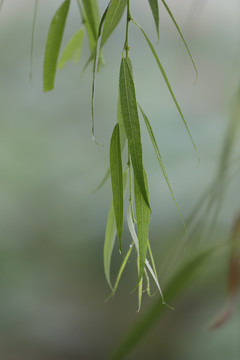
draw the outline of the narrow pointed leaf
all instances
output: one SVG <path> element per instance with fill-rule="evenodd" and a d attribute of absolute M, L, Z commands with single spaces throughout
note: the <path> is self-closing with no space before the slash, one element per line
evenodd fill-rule
<path fill-rule="evenodd" d="M 134 179 L 134 185 L 135 205 L 137 225 L 138 238 L 139 250 L 139 281 L 142 277 L 144 272 L 145 263 L 147 252 L 148 235 L 149 229 L 149 209 L 144 200 L 141 193 L 137 182 L 135 176 Z M 147 178 L 145 174 L 145 186 L 147 190 Z"/>
<path fill-rule="evenodd" d="M 46 45 L 45 50 L 43 72 L 43 82 L 44 92 L 50 91 L 54 88 L 54 84 L 57 64 L 58 57 L 63 35 L 64 30 L 70 3 L 70 0 L 65 0 L 59 8 L 52 19 L 48 33 Z"/>
<path fill-rule="evenodd" d="M 137 107 L 134 85 L 130 69 L 125 58 L 122 58 L 120 69 L 119 87 L 120 91 L 120 100 L 124 126 L 128 142 L 134 173 L 144 200 L 150 209 L 150 207 L 147 192 L 145 187 L 144 178 L 142 156 L 142 147 L 140 129 Z"/>
<path fill-rule="evenodd" d="M 108 360 L 120 360 L 125 358 L 131 351 L 141 340 L 147 333 L 157 320 L 158 322 L 166 307 L 163 306 L 161 301 L 157 300 L 155 304 L 151 306 L 149 310 L 144 314 L 142 316 L 139 320 L 135 322 L 124 337 L 122 341 L 115 348 Z M 191 282 L 191 281 L 196 275 L 198 271 L 209 258 L 213 253 L 213 249 L 208 249 L 192 257 L 189 261 L 185 263 L 177 270 L 175 274 L 169 282 L 165 290 L 165 294 L 168 301 L 173 301 Z"/>
<path fill-rule="evenodd" d="M 159 13 L 158 0 L 148 0 L 149 4 L 150 5 L 154 20 L 155 24 L 158 37 L 159 39 Z"/>
<path fill-rule="evenodd" d="M 90 28 L 92 35 L 92 36 L 96 42 L 98 34 L 98 28 L 100 19 L 99 12 L 98 4 L 97 0 L 82 0 L 82 2 L 84 10 L 84 15 Z"/>
<path fill-rule="evenodd" d="M 119 131 L 119 124 L 116 124 L 112 134 L 110 146 L 110 160 L 111 178 L 113 198 L 115 217 L 119 242 L 119 248 L 122 253 L 122 242 L 123 220 L 123 183 L 122 166 L 121 151 Z"/>
<path fill-rule="evenodd" d="M 72 60 L 75 64 L 79 61 L 83 44 L 84 34 L 84 29 L 82 28 L 74 34 L 72 38 L 70 39 L 63 52 L 58 63 L 57 67 L 58 69 L 62 69 L 68 61 Z"/>
<path fill-rule="evenodd" d="M 170 17 L 174 24 L 182 40 L 190 58 L 193 66 L 196 73 L 196 80 L 197 82 L 198 72 L 195 63 L 193 59 L 190 51 L 185 40 L 181 31 L 171 11 L 165 1 L 166 0 L 161 0 Z"/>
<path fill-rule="evenodd" d="M 104 45 L 118 24 L 123 14 L 124 10 L 126 6 L 126 0 L 112 0 L 109 6 L 109 10 L 107 15 L 106 18 L 104 26 L 103 31 L 101 42 L 101 47 Z"/>
<path fill-rule="evenodd" d="M 120 94 L 119 93 L 118 99 L 118 103 L 117 116 L 119 127 L 120 136 L 121 148 L 121 152 L 123 152 L 126 142 L 126 134 L 123 121 L 121 106 L 120 98 Z"/>
<path fill-rule="evenodd" d="M 158 160 L 159 164 L 164 176 L 166 182 L 168 186 L 170 192 L 172 196 L 174 202 L 178 211 L 183 224 L 186 230 L 186 226 L 183 218 L 176 200 L 172 190 L 168 176 L 162 160 L 162 159 L 158 146 L 156 142 L 155 137 L 148 119 L 146 115 L 139 104 L 138 105 L 141 112 L 146 126 L 152 143 L 154 149 Z"/>
<path fill-rule="evenodd" d="M 113 201 L 112 201 L 109 212 L 108 217 L 106 228 L 105 237 L 104 248 L 104 252 L 103 256 L 104 260 L 104 269 L 106 278 L 109 285 L 112 290 L 112 287 L 110 277 L 110 272 L 111 258 L 116 235 L 117 232 L 115 219 L 114 206 Z M 125 194 L 127 182 L 127 170 L 126 170 L 123 175 L 123 190 Z"/>
<path fill-rule="evenodd" d="M 157 64 L 162 75 L 170 93 L 173 100 L 181 117 L 185 127 L 188 133 L 193 146 L 197 155 L 199 162 L 199 157 L 196 145 L 195 144 L 189 129 L 182 112 L 180 107 L 177 101 L 170 84 L 168 78 L 162 65 L 154 48 L 151 42 L 146 34 L 139 24 L 134 21 L 133 21 L 136 26 L 140 29 L 146 40 L 154 57 Z"/>

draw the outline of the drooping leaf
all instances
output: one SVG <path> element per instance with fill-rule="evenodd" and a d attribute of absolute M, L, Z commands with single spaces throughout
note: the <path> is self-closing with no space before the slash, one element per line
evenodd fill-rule
<path fill-rule="evenodd" d="M 137 312 L 139 312 L 141 308 L 142 301 L 143 285 L 143 277 L 141 277 L 141 278 L 138 285 L 138 308 Z M 138 263 L 137 261 L 138 269 L 138 274 L 140 274 L 140 270 L 139 257 L 138 258 Z"/>
<path fill-rule="evenodd" d="M 130 255 L 132 250 L 133 244 L 131 244 L 127 253 L 124 258 L 119 271 L 113 288 L 112 291 L 111 295 L 109 296 L 107 300 L 108 300 L 113 296 L 114 296 L 118 286 L 123 272 L 125 268 Z"/>
<path fill-rule="evenodd" d="M 98 32 L 98 28 L 100 20 L 98 4 L 98 1 L 96 0 L 82 0 L 82 2 L 84 10 L 85 21 L 88 23 L 93 37 L 96 43 L 97 40 Z"/>
<path fill-rule="evenodd" d="M 50 91 L 54 88 L 54 84 L 57 64 L 58 57 L 63 35 L 64 30 L 70 3 L 70 0 L 65 0 L 56 12 L 52 20 L 49 28 L 45 50 L 43 72 L 43 82 L 44 92 Z"/>
<path fill-rule="evenodd" d="M 126 0 L 112 0 L 109 6 L 109 8 L 104 25 L 100 47 L 102 47 L 106 42 L 112 33 L 115 29 L 122 17 L 124 10 L 126 6 Z"/>
<path fill-rule="evenodd" d="M 196 80 L 197 82 L 198 72 L 195 63 L 192 57 L 191 53 L 189 49 L 182 33 L 171 11 L 165 1 L 166 0 L 161 0 L 170 17 L 174 24 L 182 40 L 190 58 L 196 74 Z"/>
<path fill-rule="evenodd" d="M 123 121 L 126 134 L 132 162 L 134 173 L 144 200 L 150 209 L 150 207 L 147 192 L 145 187 L 144 178 L 142 156 L 142 147 L 140 129 L 137 107 L 135 92 L 135 89 L 130 69 L 127 62 L 125 58 L 122 58 L 120 69 L 119 87 L 120 91 L 120 98 Z"/>
<path fill-rule="evenodd" d="M 173 100 L 181 117 L 185 127 L 188 133 L 193 146 L 197 155 L 199 162 L 199 157 L 196 145 L 195 144 L 191 134 L 184 117 L 180 107 L 177 101 L 170 84 L 168 78 L 162 65 L 154 48 L 150 40 L 144 31 L 139 24 L 132 20 L 136 26 L 140 29 L 146 40 L 153 55 L 158 66 L 166 84 Z"/>
<path fill-rule="evenodd" d="M 166 182 L 173 199 L 178 211 L 183 224 L 186 230 L 186 226 L 183 218 L 176 200 L 172 190 L 168 176 L 162 160 L 162 159 L 158 146 L 156 142 L 155 137 L 148 119 L 146 115 L 139 104 L 138 105 L 141 112 L 148 131 L 152 144 L 154 149 L 160 166 L 164 176 Z"/>
<path fill-rule="evenodd" d="M 36 28 L 36 24 L 37 14 L 38 4 L 39 0 L 35 0 L 34 5 L 34 11 L 33 18 L 32 29 L 31 44 L 30 61 L 29 79 L 30 81 L 32 80 L 33 66 L 33 57 L 34 47 L 34 43 Z M 3 2 L 3 0 L 0 6 L 0 10 L 1 12 L 1 7 Z"/>
<path fill-rule="evenodd" d="M 146 334 L 150 329 L 156 321 L 159 321 L 160 317 L 166 308 L 162 305 L 162 301 L 157 300 L 155 304 L 151 306 L 149 310 L 138 320 L 134 323 L 122 340 L 114 350 L 110 357 L 107 359 L 112 360 L 119 360 L 124 359 Z M 191 283 L 192 279 L 196 276 L 198 271 L 212 254 L 214 249 L 208 249 L 192 257 L 189 261 L 185 263 L 177 270 L 175 274 L 171 279 L 166 287 L 165 291 L 165 295 L 168 301 L 172 301 Z"/>
<path fill-rule="evenodd" d="M 104 269 L 106 278 L 109 285 L 112 290 L 112 287 L 110 279 L 110 272 L 111 258 L 116 235 L 117 231 L 116 226 L 114 208 L 113 201 L 112 201 L 109 212 L 108 217 L 106 228 L 105 236 L 104 249 Z M 127 171 L 126 169 L 123 175 L 123 191 L 125 194 L 127 182 Z"/>
<path fill-rule="evenodd" d="M 125 132 L 123 120 L 121 107 L 120 96 L 120 92 L 118 98 L 118 103 L 117 116 L 119 127 L 120 137 L 121 147 L 121 151 L 123 151 L 126 143 L 126 132 Z"/>
<path fill-rule="evenodd" d="M 75 64 L 79 61 L 83 44 L 84 34 L 84 30 L 82 27 L 81 29 L 77 31 L 69 41 L 66 46 L 61 56 L 57 66 L 58 69 L 62 69 L 68 61 L 72 60 Z"/>
<path fill-rule="evenodd" d="M 147 252 L 148 235 L 149 229 L 149 209 L 144 200 L 141 193 L 137 182 L 135 176 L 134 179 L 134 185 L 135 205 L 137 225 L 138 238 L 139 250 L 139 282 L 142 277 L 144 272 L 145 263 Z M 148 192 L 147 185 L 147 177 L 145 173 L 144 175 L 145 183 L 145 187 Z"/>
<path fill-rule="evenodd" d="M 148 0 L 149 4 L 150 5 L 154 20 L 155 24 L 158 37 L 159 39 L 159 13 L 158 0 Z"/>
<path fill-rule="evenodd" d="M 119 242 L 119 248 L 122 253 L 122 242 L 123 220 L 123 183 L 122 166 L 121 151 L 119 131 L 119 124 L 117 123 L 113 131 L 110 144 L 110 163 L 111 177 L 112 189 L 115 218 Z"/>

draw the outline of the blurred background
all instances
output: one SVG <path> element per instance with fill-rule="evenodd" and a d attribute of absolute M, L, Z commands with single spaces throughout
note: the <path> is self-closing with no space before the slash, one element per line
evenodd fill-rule
<path fill-rule="evenodd" d="M 82 74 L 82 69 L 88 58 L 88 47 L 86 38 L 80 64 L 70 64 L 57 73 L 54 92 L 42 93 L 42 67 L 45 42 L 50 21 L 61 1 L 39 0 L 33 58 L 33 78 L 29 83 L 31 40 L 34 0 L 5 0 L 0 15 L 0 229 L 0 357 L 5 360 L 39 360 L 105 359 L 131 324 L 149 308 L 153 299 L 144 295 L 142 311 L 137 313 L 137 293 L 130 294 L 136 283 L 137 276 L 134 255 L 127 267 L 115 297 L 105 304 L 110 291 L 104 278 L 103 249 L 105 228 L 111 197 L 110 180 L 97 192 L 92 192 L 102 179 L 108 167 L 110 138 L 117 114 L 118 75 L 124 36 L 125 20 L 123 19 L 105 47 L 103 53 L 106 65 L 97 76 L 96 89 L 96 140 L 105 146 L 96 146 L 91 137 L 91 67 Z M 223 156 L 223 145 L 229 133 L 227 144 L 235 169 L 220 188 L 221 206 L 212 237 L 204 237 L 210 215 L 207 208 L 200 213 L 197 226 L 193 228 L 183 251 L 181 247 L 184 230 L 180 218 L 163 177 L 143 123 L 142 128 L 144 163 L 149 175 L 150 198 L 152 209 L 150 239 L 162 288 L 178 262 L 193 251 L 209 242 L 227 243 L 233 222 L 239 211 L 239 134 L 236 119 L 238 101 L 236 97 L 240 81 L 240 38 L 239 34 L 240 6 L 239 1 L 207 0 L 169 0 L 168 4 L 176 18 L 196 63 L 199 75 L 196 85 L 194 70 L 180 38 L 162 4 L 160 4 L 160 40 L 158 44 L 148 2 L 144 0 L 131 0 L 132 15 L 147 32 L 155 45 L 198 148 L 201 160 L 200 167 L 186 131 L 147 45 L 138 29 L 130 25 L 130 52 L 134 68 L 137 96 L 152 125 L 175 196 L 186 221 L 203 193 L 222 174 L 219 169 Z M 208 325 L 225 302 L 228 260 L 226 253 L 215 257 L 202 271 L 196 282 L 175 305 L 175 311 L 166 310 L 165 315 L 130 355 L 129 359 L 195 360 L 201 359 L 236 360 L 240 358 L 240 337 L 239 308 L 225 326 L 214 332 L 209 332 Z M 63 46 L 81 25 L 77 4 L 72 2 L 63 40 Z M 122 260 L 115 248 L 112 266 L 113 280 Z M 124 241 L 126 249 L 131 239 L 125 225 Z M 101 13 L 107 5 L 107 0 L 99 0 Z M 171 262 L 177 249 L 177 259 Z"/>

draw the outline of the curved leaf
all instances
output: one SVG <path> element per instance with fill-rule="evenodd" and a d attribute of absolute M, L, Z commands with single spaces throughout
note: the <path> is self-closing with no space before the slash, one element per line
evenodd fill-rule
<path fill-rule="evenodd" d="M 90 30 L 93 38 L 95 41 L 96 42 L 98 35 L 98 28 L 100 19 L 99 15 L 99 11 L 98 4 L 97 0 L 82 0 L 84 11 L 85 20 L 89 25 Z"/>
<path fill-rule="evenodd" d="M 52 20 L 49 28 L 45 50 L 44 62 L 43 71 L 43 82 L 44 92 L 50 91 L 54 88 L 54 84 L 57 64 L 58 57 L 61 44 L 67 16 L 69 8 L 70 0 L 65 0 L 56 12 Z"/>
<path fill-rule="evenodd" d="M 144 178 L 142 156 L 142 147 L 140 129 L 137 107 L 134 85 L 130 69 L 127 62 L 125 58 L 122 58 L 120 69 L 119 87 L 120 91 L 120 98 L 122 114 L 125 131 L 127 136 L 130 153 L 135 177 L 137 181 L 142 195 L 145 201 L 149 208 L 150 208 L 147 192 L 145 187 Z"/>
<path fill-rule="evenodd" d="M 109 6 L 109 9 L 106 18 L 102 34 L 101 44 L 100 47 L 102 47 L 106 42 L 120 21 L 126 6 L 126 0 L 112 0 Z"/>
<path fill-rule="evenodd" d="M 159 39 L 159 13 L 158 0 L 148 0 L 149 4 L 151 8 L 155 24 L 158 37 Z"/>
<path fill-rule="evenodd" d="M 68 61 L 73 60 L 74 63 L 77 63 L 79 61 L 83 44 L 84 34 L 84 30 L 83 28 L 79 30 L 78 30 L 69 41 L 66 46 L 61 56 L 57 66 L 58 69 L 62 69 Z"/>

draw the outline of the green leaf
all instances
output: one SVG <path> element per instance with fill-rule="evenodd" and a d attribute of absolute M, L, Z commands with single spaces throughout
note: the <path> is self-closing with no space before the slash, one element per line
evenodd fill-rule
<path fill-rule="evenodd" d="M 37 12 L 39 0 L 35 0 L 34 5 L 34 11 L 33 18 L 32 29 L 31 44 L 30 61 L 29 79 L 30 81 L 32 80 L 33 66 L 33 62 L 34 44 L 35 34 L 36 30 L 36 26 Z M 1 12 L 1 8 L 3 1 L 0 6 L 0 10 Z"/>
<path fill-rule="evenodd" d="M 193 146 L 197 155 L 198 159 L 200 162 L 197 148 L 194 142 L 191 134 L 184 117 L 180 107 L 177 101 L 170 84 L 168 78 L 162 65 L 154 48 L 151 42 L 146 34 L 139 24 L 133 20 L 132 20 L 135 25 L 140 29 L 146 40 L 154 57 L 157 64 L 163 77 L 166 84 L 174 102 L 181 117 L 185 127 L 188 133 Z"/>
<path fill-rule="evenodd" d="M 159 13 L 158 0 L 148 0 L 149 4 L 151 8 L 155 24 L 158 37 L 159 39 Z"/>
<path fill-rule="evenodd" d="M 166 307 L 163 306 L 161 301 L 157 300 L 155 304 L 151 306 L 149 310 L 137 321 L 131 327 L 128 332 L 123 339 L 118 345 L 108 359 L 111 360 L 120 360 L 125 358 L 131 351 L 141 340 L 146 334 L 157 320 L 158 322 L 160 317 L 163 314 Z M 187 262 L 178 269 L 175 274 L 169 282 L 165 290 L 165 295 L 168 301 L 173 301 L 191 282 L 196 276 L 198 271 L 209 258 L 213 253 L 213 249 L 209 249 L 195 255 Z"/>
<path fill-rule="evenodd" d="M 119 124 L 117 123 L 113 131 L 110 144 L 110 163 L 111 175 L 112 189 L 115 218 L 119 242 L 119 248 L 122 253 L 122 242 L 123 220 L 123 183 L 122 166 L 121 151 L 119 131 Z"/>
<path fill-rule="evenodd" d="M 113 201 L 112 201 L 109 212 L 108 217 L 106 228 L 105 236 L 104 249 L 104 269 L 106 278 L 109 285 L 112 290 L 112 287 L 110 279 L 110 272 L 111 258 L 117 230 L 116 227 L 114 208 Z M 123 191 L 125 194 L 127 182 L 127 171 L 126 169 L 123 175 Z"/>
<path fill-rule="evenodd" d="M 63 35 L 64 30 L 70 3 L 70 0 L 65 0 L 56 12 L 52 20 L 49 28 L 45 50 L 44 62 L 43 71 L 43 82 L 44 92 L 50 91 L 54 88 L 54 84 L 57 64 L 58 57 Z"/>
<path fill-rule="evenodd" d="M 106 18 L 103 30 L 101 42 L 101 47 L 104 45 L 118 24 L 123 14 L 124 10 L 126 6 L 126 0 L 112 0 L 109 6 L 109 9 Z"/>
<path fill-rule="evenodd" d="M 68 61 L 73 60 L 74 63 L 77 63 L 79 61 L 83 44 L 84 34 L 84 29 L 82 28 L 74 34 L 67 44 L 61 56 L 57 66 L 58 69 L 62 69 Z"/>
<path fill-rule="evenodd" d="M 135 205 L 137 225 L 138 238 L 139 250 L 139 282 L 142 277 L 144 272 L 145 263 L 147 252 L 148 237 L 149 227 L 149 209 L 144 200 L 141 193 L 137 182 L 135 176 L 134 179 L 134 185 Z M 147 177 L 145 173 L 145 186 L 148 192 L 147 185 Z"/>
<path fill-rule="evenodd" d="M 138 183 L 140 191 L 146 203 L 150 209 L 150 207 L 144 180 L 143 166 L 142 157 L 142 147 L 140 129 L 137 107 L 134 85 L 130 69 L 127 62 L 125 58 L 122 58 L 120 69 L 119 87 L 120 91 L 120 98 L 123 121 L 126 134 L 128 140 L 128 144 L 130 152 L 134 174 Z"/>
<path fill-rule="evenodd" d="M 155 137 L 148 119 L 146 115 L 139 104 L 138 105 L 141 112 L 148 131 L 152 144 L 154 149 L 160 166 L 164 176 L 166 182 L 175 204 L 178 211 L 183 224 L 185 229 L 186 229 L 186 226 L 183 218 L 176 200 L 172 190 L 168 176 L 164 166 L 160 152 L 158 146 L 156 142 Z"/>
<path fill-rule="evenodd" d="M 85 20 L 89 26 L 92 36 L 95 41 L 96 42 L 98 35 L 98 29 L 100 18 L 99 14 L 98 1 L 96 0 L 82 0 L 84 10 L 84 14 Z"/>
<path fill-rule="evenodd" d="M 118 98 L 118 103 L 117 116 L 119 127 L 120 137 L 121 147 L 121 151 L 123 152 L 126 142 L 126 132 L 125 132 L 123 120 L 121 107 L 120 96 L 120 92 Z"/>
<path fill-rule="evenodd" d="M 193 66 L 195 70 L 196 74 L 196 80 L 197 82 L 198 72 L 195 63 L 193 59 L 190 51 L 188 47 L 181 31 L 173 15 L 165 1 L 166 0 L 161 0 L 164 6 L 173 22 L 182 40 L 190 58 Z"/>

